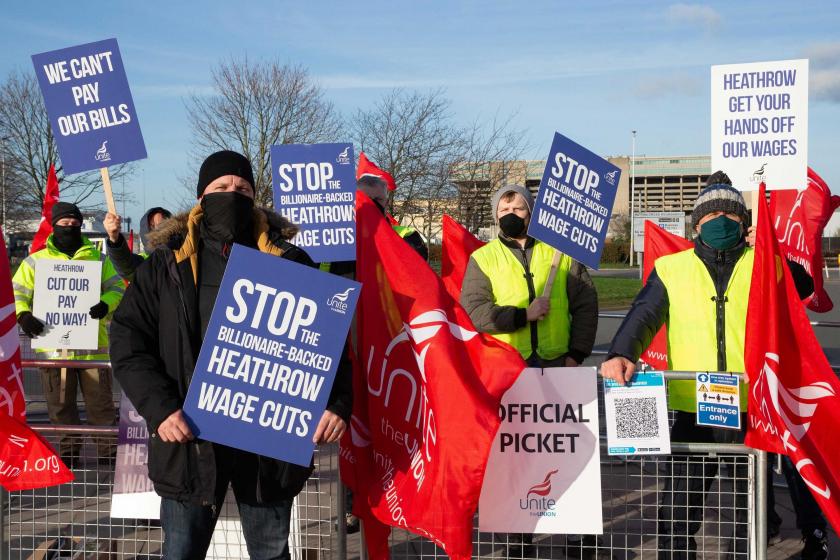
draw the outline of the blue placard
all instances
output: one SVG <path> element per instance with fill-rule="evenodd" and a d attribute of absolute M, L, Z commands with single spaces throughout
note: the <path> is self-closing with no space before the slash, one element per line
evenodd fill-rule
<path fill-rule="evenodd" d="M 562 135 L 555 134 L 528 229 L 529 235 L 548 244 L 591 268 L 598 270 L 621 172 L 618 167 Z"/>
<path fill-rule="evenodd" d="M 293 144 L 272 146 L 271 154 L 274 203 L 276 210 L 300 227 L 300 231 L 291 242 L 305 249 L 316 262 L 354 261 L 356 257 L 355 242 L 355 192 L 356 188 L 353 146 L 347 143 L 305 145 Z"/>
<path fill-rule="evenodd" d="M 116 38 L 101 41 L 33 55 L 32 59 L 59 152 L 64 173 L 72 174 L 110 166 L 145 158 L 147 154 Z"/>
<path fill-rule="evenodd" d="M 359 283 L 235 244 L 222 281 L 190 385 L 183 410 L 194 433 L 204 439 L 304 466 L 310 465 L 314 446 L 312 439 L 330 393 L 361 287 Z"/>

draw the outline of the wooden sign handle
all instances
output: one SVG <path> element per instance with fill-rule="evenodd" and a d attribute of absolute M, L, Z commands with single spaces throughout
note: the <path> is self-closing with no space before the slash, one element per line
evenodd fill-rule
<path fill-rule="evenodd" d="M 544 288 L 542 296 L 545 297 L 549 297 L 552 289 L 559 265 L 561 255 L 560 251 L 555 249 L 554 252 L 551 268 Z"/>
<path fill-rule="evenodd" d="M 100 169 L 105 195 L 106 202 L 109 212 L 116 215 L 117 212 L 110 180 L 109 172 L 107 166 Z"/>

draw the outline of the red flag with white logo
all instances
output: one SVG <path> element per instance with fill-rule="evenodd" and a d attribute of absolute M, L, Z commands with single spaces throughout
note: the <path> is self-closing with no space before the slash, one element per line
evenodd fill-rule
<path fill-rule="evenodd" d="M 25 422 L 25 398 L 22 380 L 21 355 L 10 267 L 5 242 L 0 241 L 0 415 L 7 415 L 21 421 Z"/>
<path fill-rule="evenodd" d="M 0 465 L 0 485 L 8 491 L 16 491 L 40 488 L 61 484 L 74 480 L 74 475 L 64 464 L 49 445 L 28 426 L 24 423 L 4 414 L 0 414 Z"/>
<path fill-rule="evenodd" d="M 460 298 L 463 280 L 470 257 L 473 252 L 486 244 L 471 233 L 462 225 L 445 213 L 442 222 L 441 269 L 441 277 L 446 289 L 457 302 Z"/>
<path fill-rule="evenodd" d="M 644 225 L 645 229 L 643 272 L 643 281 L 646 282 L 654 267 L 654 263 L 659 257 L 679 252 L 693 247 L 693 243 L 685 238 L 675 235 L 660 227 L 651 221 L 646 221 Z M 667 339 L 666 328 L 664 324 L 657 333 L 650 345 L 642 354 L 640 359 L 655 369 L 668 370 L 667 355 Z"/>
<path fill-rule="evenodd" d="M 832 370 L 809 322 L 771 223 L 763 185 L 760 192 L 755 259 L 746 321 L 745 364 L 750 380 L 746 444 L 752 447 L 788 455 L 836 531 L 840 531 L 840 456 L 835 447 L 836 436 L 840 429 L 840 381 Z"/>
<path fill-rule="evenodd" d="M 500 423 L 498 412 L 501 398 L 526 365 L 515 349 L 475 330 L 466 312 L 446 291 L 440 278 L 417 253 L 408 250 L 368 197 L 360 192 L 357 198 L 357 278 L 363 286 L 357 313 L 358 358 L 355 370 L 353 414 L 348 435 L 342 441 L 341 463 L 342 477 L 354 492 L 354 512 L 364 520 L 369 554 L 375 560 L 389 557 L 387 538 L 391 526 L 400 527 L 433 540 L 452 558 L 470 558 L 473 522 L 489 452 Z"/>
<path fill-rule="evenodd" d="M 45 247 L 47 239 L 52 232 L 52 209 L 54 205 L 59 199 L 59 185 L 54 164 L 51 164 L 49 171 L 45 194 L 43 199 L 42 216 L 40 221 L 38 230 L 35 235 L 30 250 L 30 254 L 37 252 Z"/>
<path fill-rule="evenodd" d="M 822 313 L 830 311 L 834 306 L 824 287 L 822 271 L 824 264 L 822 252 L 822 237 L 824 229 L 836 208 L 840 207 L 840 196 L 833 195 L 824 180 L 810 168 L 808 168 L 808 187 L 802 190 L 773 190 L 770 196 L 770 209 L 777 236 L 784 255 L 790 260 L 802 265 L 814 281 L 814 294 L 804 303 L 813 311 Z"/>

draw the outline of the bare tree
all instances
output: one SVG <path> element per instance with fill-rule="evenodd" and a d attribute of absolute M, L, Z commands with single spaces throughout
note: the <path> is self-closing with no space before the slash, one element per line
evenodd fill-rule
<path fill-rule="evenodd" d="M 33 74 L 12 71 L 0 87 L 0 148 L 3 152 L 5 187 L 7 214 L 9 218 L 27 219 L 38 215 L 41 211 L 49 168 L 55 162 L 59 184 L 61 199 L 77 204 L 84 210 L 90 210 L 102 206 L 92 200 L 94 194 L 102 190 L 101 176 L 98 171 L 68 175 L 64 174 L 56 144 L 37 81 Z M 112 181 L 131 173 L 131 165 L 120 165 L 109 168 Z"/>
<path fill-rule="evenodd" d="M 509 170 L 523 149 L 520 133 L 511 129 L 512 117 L 505 119 L 494 118 L 489 124 L 480 119 L 466 127 L 457 125 L 451 106 L 443 91 L 413 92 L 398 89 L 390 92 L 369 110 L 359 110 L 350 124 L 351 138 L 375 162 L 393 175 L 399 188 L 391 197 L 389 210 L 400 222 L 413 224 L 429 239 L 437 236 L 443 212 L 448 212 L 475 232 L 487 222 L 488 185 L 497 183 Z"/>
<path fill-rule="evenodd" d="M 232 60 L 219 64 L 212 72 L 213 95 L 208 97 L 193 95 L 187 101 L 188 116 L 192 131 L 193 142 L 192 159 L 198 163 L 212 152 L 225 149 L 236 150 L 247 156 L 254 166 L 256 198 L 258 204 L 271 206 L 272 199 L 270 153 L 272 144 L 313 143 L 337 140 L 342 129 L 341 119 L 331 103 L 325 100 L 322 89 L 313 82 L 305 68 L 276 62 L 253 63 L 246 59 Z"/>

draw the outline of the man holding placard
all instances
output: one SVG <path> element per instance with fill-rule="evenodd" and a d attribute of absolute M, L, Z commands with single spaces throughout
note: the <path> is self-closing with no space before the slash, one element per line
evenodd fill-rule
<path fill-rule="evenodd" d="M 691 218 L 696 237 L 694 248 L 658 258 L 646 282 L 614 337 L 607 359 L 601 366 L 601 375 L 622 384 L 632 381 L 636 362 L 662 325 L 667 323 L 669 369 L 678 371 L 743 373 L 746 317 L 754 255 L 747 241 L 749 214 L 743 197 L 724 172 L 715 172 L 695 202 Z M 669 552 L 667 558 L 689 558 L 696 554 L 696 542 L 693 536 L 701 525 L 703 497 L 714 480 L 718 465 L 676 461 L 669 464 L 671 468 L 662 497 L 659 520 L 660 550 Z M 669 381 L 669 408 L 677 410 L 670 437 L 675 441 L 722 443 L 743 442 L 745 422 L 736 430 L 696 426 L 696 381 Z M 736 469 L 736 553 L 746 553 L 747 479 L 746 466 L 740 464 Z M 814 288 L 807 275 L 794 274 L 800 296 L 807 297 Z M 747 387 L 743 382 L 740 387 L 741 411 L 746 409 Z"/>
<path fill-rule="evenodd" d="M 177 250 L 160 246 L 138 270 L 113 323 L 112 363 L 128 397 L 146 421 L 150 432 L 148 469 L 157 493 L 162 496 L 161 521 L 165 533 L 163 553 L 166 558 L 200 558 L 206 554 L 221 505 L 229 485 L 233 487 L 250 556 L 261 558 L 289 558 L 288 538 L 292 501 L 310 475 L 312 469 L 195 438 L 183 410 L 187 393 L 210 320 L 234 244 L 310 266 L 315 265 L 306 253 L 287 241 L 297 233 L 297 227 L 270 211 L 254 207 L 254 179 L 250 161 L 239 153 L 224 151 L 210 155 L 201 166 L 197 188 L 198 205 L 180 221 L 184 242 Z M 327 400 L 327 407 L 310 436 L 315 443 L 335 442 L 343 435 L 352 407 L 349 375 L 341 369 Z"/>
<path fill-rule="evenodd" d="M 498 238 L 472 253 L 464 278 L 460 300 L 478 330 L 489 333 L 515 347 L 531 367 L 576 367 L 591 353 L 597 328 L 598 303 L 596 290 L 588 273 L 583 265 L 562 254 L 550 293 L 545 293 L 555 251 L 552 247 L 527 235 L 528 224 L 533 207 L 533 199 L 527 188 L 517 185 L 505 185 L 492 196 L 491 208 L 500 232 Z"/>
<path fill-rule="evenodd" d="M 21 263 L 13 279 L 17 318 L 22 331 L 32 337 L 48 341 L 59 335 L 51 345 L 53 350 L 38 349 L 39 358 L 108 361 L 108 323 L 104 319 L 115 310 L 124 293 L 123 283 L 109 259 L 100 253 L 81 232 L 82 214 L 76 205 L 59 201 L 53 208 L 52 217 L 53 233 L 48 237 L 45 248 L 31 255 Z M 52 368 L 41 370 L 50 419 L 54 424 L 73 425 L 81 424 L 76 403 L 77 386 L 81 388 L 85 400 L 88 423 L 92 425 L 114 425 L 116 416 L 113 400 L 111 374 L 108 369 L 82 368 Z M 101 281 L 93 285 L 76 268 L 60 264 L 41 269 L 49 278 L 40 278 L 36 272 L 40 265 L 55 262 L 92 261 L 101 266 Z M 79 440 L 63 439 L 60 446 L 60 454 L 72 463 L 76 462 L 80 445 Z M 93 332 L 94 344 L 74 344 L 74 335 L 83 330 Z M 98 448 L 100 460 L 108 460 L 114 453 L 113 445 L 102 442 Z M 77 307 L 84 292 L 95 291 L 93 305 L 88 309 Z M 38 300 L 53 296 L 58 299 L 41 311 Z"/>

